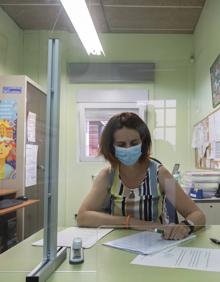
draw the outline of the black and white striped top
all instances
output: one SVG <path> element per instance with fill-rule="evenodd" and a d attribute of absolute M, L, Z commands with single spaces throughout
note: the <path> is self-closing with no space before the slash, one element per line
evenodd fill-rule
<path fill-rule="evenodd" d="M 141 184 L 136 188 L 130 189 L 126 187 L 121 180 L 119 173 L 119 168 L 115 170 L 113 183 L 111 187 L 111 203 L 110 214 L 115 215 L 125 216 L 129 215 L 137 219 L 156 222 L 157 220 L 161 221 L 161 217 L 163 213 L 163 196 L 160 192 L 158 178 L 158 171 L 161 163 L 155 160 L 151 159 L 149 162 L 149 167 L 147 170 L 146 175 Z"/>

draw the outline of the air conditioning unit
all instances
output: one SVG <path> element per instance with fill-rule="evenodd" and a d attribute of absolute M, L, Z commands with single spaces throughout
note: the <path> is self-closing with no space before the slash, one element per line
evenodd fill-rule
<path fill-rule="evenodd" d="M 69 77 L 70 83 L 140 83 L 153 82 L 155 75 L 155 63 L 68 63 L 67 68 L 67 72 Z"/>

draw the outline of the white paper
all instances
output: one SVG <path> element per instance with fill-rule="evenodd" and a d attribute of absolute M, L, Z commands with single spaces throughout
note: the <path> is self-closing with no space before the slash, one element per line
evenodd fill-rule
<path fill-rule="evenodd" d="M 26 144 L 26 187 L 27 187 L 38 184 L 37 183 L 37 159 L 38 149 L 38 145 L 36 145 Z"/>
<path fill-rule="evenodd" d="M 214 159 L 216 161 L 220 161 L 220 142 L 212 142 L 211 144 L 210 159 Z"/>
<path fill-rule="evenodd" d="M 70 227 L 66 229 L 57 233 L 57 246 L 62 247 L 60 246 L 71 247 L 73 239 L 74 238 L 79 237 L 83 240 L 82 241 L 83 248 L 89 248 L 94 245 L 97 241 L 112 231 L 114 229 L 100 228 L 84 228 L 74 227 Z M 43 246 L 43 240 L 39 240 L 39 241 L 33 243 L 32 245 L 37 246 Z"/>
<path fill-rule="evenodd" d="M 139 255 L 130 263 L 133 264 L 159 267 L 180 268 L 207 271 L 220 272 L 220 249 L 197 248 L 185 247 L 176 247 L 174 248 L 165 250 L 156 254 L 147 256 Z"/>
<path fill-rule="evenodd" d="M 195 235 L 191 235 L 186 238 L 177 241 L 171 240 L 166 240 L 162 238 L 160 234 L 153 232 L 143 231 L 145 232 L 139 232 L 133 235 L 128 236 L 118 239 L 104 243 L 104 245 L 120 249 L 138 253 L 147 255 L 148 254 L 152 254 L 156 252 L 160 251 L 166 248 L 175 246 L 180 243 L 191 239 L 196 237 Z"/>
<path fill-rule="evenodd" d="M 214 119 L 214 115 L 210 115 L 208 119 L 209 127 L 209 141 L 211 142 L 215 141 L 215 126 Z"/>
<path fill-rule="evenodd" d="M 193 129 L 192 138 L 192 148 L 198 148 L 198 128 L 196 125 Z"/>
<path fill-rule="evenodd" d="M 213 141 L 212 143 L 211 141 L 210 153 L 209 158 L 211 159 L 215 159 L 215 141 Z"/>
<path fill-rule="evenodd" d="M 200 125 L 195 126 L 193 131 L 192 144 L 192 148 L 197 148 L 198 150 L 198 157 L 201 158 L 202 158 L 205 152 L 206 148 L 208 144 L 207 135 L 204 128 L 202 124 L 198 124 Z"/>
<path fill-rule="evenodd" d="M 219 141 L 215 143 L 215 159 L 216 161 L 220 161 L 220 141 Z"/>
<path fill-rule="evenodd" d="M 29 112 L 28 114 L 27 123 L 27 138 L 28 142 L 36 142 L 36 113 Z"/>
<path fill-rule="evenodd" d="M 214 113 L 214 117 L 215 129 L 215 141 L 220 141 L 220 125 L 219 127 L 220 123 L 220 111 L 218 111 Z"/>

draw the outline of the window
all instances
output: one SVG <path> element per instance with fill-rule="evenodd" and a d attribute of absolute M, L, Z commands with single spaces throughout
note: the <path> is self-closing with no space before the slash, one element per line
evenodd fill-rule
<path fill-rule="evenodd" d="M 118 102 L 106 101 L 102 103 L 100 102 L 78 102 L 78 113 L 79 121 L 78 126 L 79 138 L 78 147 L 79 161 L 103 161 L 102 157 L 98 156 L 99 145 L 99 141 L 103 130 L 108 121 L 113 115 L 121 113 L 126 111 L 133 112 L 139 115 L 143 119 L 145 120 L 146 104 L 146 91 L 144 91 L 145 96 L 145 101 L 139 100 L 134 102 L 130 100 L 135 98 L 133 90 L 133 98 L 129 100 L 126 95 L 126 101 L 123 101 L 123 97 L 118 97 Z M 90 92 L 90 101 L 92 96 Z"/>
<path fill-rule="evenodd" d="M 176 143 L 176 100 L 158 100 L 156 101 L 149 101 L 149 105 L 153 105 L 155 112 L 155 121 L 154 138 L 157 140 L 164 140 L 168 142 L 175 147 Z"/>
<path fill-rule="evenodd" d="M 155 112 L 155 120 L 156 122 L 154 132 L 154 138 L 157 140 L 164 140 L 168 142 L 175 147 L 176 143 L 176 100 L 156 100 L 154 101 L 149 101 L 148 105 L 153 105 Z"/>

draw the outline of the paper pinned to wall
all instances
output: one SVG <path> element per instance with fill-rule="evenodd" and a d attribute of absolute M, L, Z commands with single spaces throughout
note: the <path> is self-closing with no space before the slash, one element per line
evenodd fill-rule
<path fill-rule="evenodd" d="M 209 141 L 211 142 L 215 141 L 215 126 L 214 117 L 215 116 L 211 115 L 208 117 L 209 131 Z"/>
<path fill-rule="evenodd" d="M 196 126 L 195 126 L 193 131 L 192 144 L 192 148 L 197 148 L 198 150 L 198 155 L 201 159 L 203 157 L 206 151 L 208 144 L 209 146 L 208 136 L 208 132 L 206 128 L 202 125 L 201 124 Z"/>
<path fill-rule="evenodd" d="M 196 270 L 205 271 L 220 272 L 220 249 L 197 248 L 185 247 L 177 247 L 166 250 L 153 255 L 143 256 L 145 255 L 139 255 L 130 263 L 133 264 L 160 267 L 176 268 L 180 268 Z"/>
<path fill-rule="evenodd" d="M 199 146 L 198 141 L 198 128 L 196 125 L 193 130 L 192 137 L 192 148 L 198 148 L 198 144 Z"/>
<path fill-rule="evenodd" d="M 220 125 L 219 127 L 220 123 L 220 111 L 216 111 L 218 112 L 215 112 L 214 116 L 215 130 L 215 141 L 220 141 Z"/>
<path fill-rule="evenodd" d="M 28 113 L 27 122 L 27 138 L 28 142 L 36 142 L 36 113 L 30 112 Z"/>
<path fill-rule="evenodd" d="M 197 168 L 212 169 L 220 169 L 220 125 L 219 127 L 220 121 L 220 107 L 217 110 L 211 113 L 206 117 L 195 125 L 194 128 L 192 142 L 192 146 L 195 150 L 195 162 Z"/>
<path fill-rule="evenodd" d="M 216 161 L 220 161 L 220 141 L 216 142 L 215 143 L 215 159 Z"/>
<path fill-rule="evenodd" d="M 38 145 L 36 145 L 26 144 L 26 187 L 32 186 L 37 184 L 37 161 L 38 149 Z"/>

